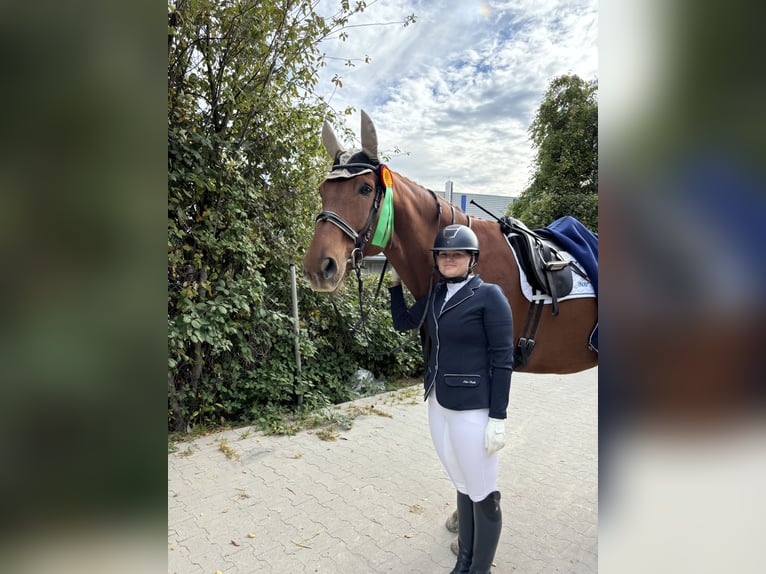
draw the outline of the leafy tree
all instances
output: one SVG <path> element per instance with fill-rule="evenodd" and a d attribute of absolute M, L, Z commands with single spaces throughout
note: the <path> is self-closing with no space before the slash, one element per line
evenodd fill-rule
<path fill-rule="evenodd" d="M 174 0 L 168 2 L 168 422 L 170 430 L 184 430 L 196 423 L 217 423 L 253 419 L 264 410 L 295 404 L 296 397 L 319 396 L 329 401 L 349 400 L 349 389 L 342 385 L 360 362 L 379 366 L 378 374 L 401 373 L 413 367 L 405 357 L 387 366 L 368 357 L 367 343 L 348 336 L 351 309 L 346 292 L 336 298 L 341 311 L 336 314 L 327 298 L 302 285 L 299 292 L 301 310 L 313 310 L 302 323 L 302 352 L 305 358 L 321 357 L 334 364 L 321 370 L 309 362 L 301 378 L 295 373 L 289 273 L 289 263 L 298 265 L 314 229 L 313 216 L 319 209 L 318 186 L 327 169 L 328 160 L 318 138 L 323 120 L 337 114 L 312 92 L 325 57 L 318 47 L 322 39 L 341 34 L 350 16 L 365 9 L 363 1 L 352 7 L 344 0 L 337 15 L 327 20 L 314 12 L 315 3 L 299 0 Z M 386 317 L 372 312 L 370 329 L 381 329 Z"/>
<path fill-rule="evenodd" d="M 516 203 L 510 205 L 507 214 L 522 220 L 531 228 L 542 227 L 565 215 L 572 215 L 594 231 L 598 229 L 598 124 L 597 81 L 587 82 L 575 75 L 565 75 L 553 79 L 528 131 L 537 153 L 534 163 L 535 170 L 531 183 L 520 195 Z"/>

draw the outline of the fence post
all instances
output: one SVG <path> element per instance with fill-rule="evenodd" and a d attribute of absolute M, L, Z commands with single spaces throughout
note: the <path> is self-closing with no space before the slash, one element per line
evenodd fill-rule
<path fill-rule="evenodd" d="M 295 267 L 295 263 L 290 263 L 291 285 L 293 310 L 294 330 L 294 342 L 296 369 L 296 382 L 294 386 L 294 393 L 297 397 L 297 401 L 299 406 L 303 404 L 303 396 L 302 392 L 298 393 L 296 387 L 300 384 L 301 372 L 301 361 L 299 337 L 299 319 L 298 310 L 297 287 Z"/>

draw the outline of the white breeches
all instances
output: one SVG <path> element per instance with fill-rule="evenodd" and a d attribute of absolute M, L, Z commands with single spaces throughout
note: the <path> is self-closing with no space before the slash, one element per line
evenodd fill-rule
<path fill-rule="evenodd" d="M 480 502 L 497 489 L 498 463 L 498 452 L 488 456 L 484 443 L 485 428 L 489 417 L 489 409 L 480 409 L 459 411 L 447 409 L 441 406 L 436 398 L 436 392 L 431 392 L 428 399 L 429 426 L 433 442 L 439 457 L 457 491 L 467 495 L 475 502 Z"/>

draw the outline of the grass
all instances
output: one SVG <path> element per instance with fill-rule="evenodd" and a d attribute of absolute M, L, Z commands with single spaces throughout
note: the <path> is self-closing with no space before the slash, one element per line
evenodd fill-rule
<path fill-rule="evenodd" d="M 224 453 L 227 458 L 231 460 L 239 460 L 239 455 L 233 448 L 228 445 L 227 439 L 223 438 L 219 440 L 219 450 Z"/>
<path fill-rule="evenodd" d="M 180 456 L 190 456 L 197 448 L 195 444 L 179 452 L 180 444 L 226 430 L 240 430 L 237 434 L 239 440 L 244 440 L 251 436 L 258 428 L 267 435 L 293 435 L 302 430 L 315 430 L 315 434 L 320 440 L 329 441 L 338 440 L 341 431 L 347 431 L 353 428 L 354 420 L 361 416 L 376 416 L 392 418 L 391 414 L 385 411 L 385 407 L 406 404 L 418 404 L 422 399 L 422 389 L 419 379 L 405 378 L 390 384 L 385 392 L 398 391 L 386 396 L 380 395 L 380 400 L 377 404 L 359 405 L 352 402 L 342 405 L 330 405 L 320 399 L 314 399 L 312 404 L 304 405 L 303 411 L 287 411 L 281 412 L 271 407 L 256 417 L 252 424 L 237 426 L 232 424 L 214 425 L 202 423 L 195 424 L 188 433 L 169 433 L 168 438 L 168 454 L 175 453 Z M 229 460 L 239 460 L 239 455 L 228 443 L 228 439 L 222 438 L 219 442 L 219 449 Z"/>

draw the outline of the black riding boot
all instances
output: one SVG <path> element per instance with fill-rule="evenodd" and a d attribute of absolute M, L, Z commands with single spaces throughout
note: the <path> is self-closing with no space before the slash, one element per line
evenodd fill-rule
<path fill-rule="evenodd" d="M 457 492 L 457 499 L 458 529 L 458 545 L 457 562 L 450 574 L 469 574 L 472 560 L 474 541 L 474 512 L 473 503 L 468 495 Z"/>
<path fill-rule="evenodd" d="M 502 514 L 500 506 L 500 495 L 499 491 L 494 491 L 483 500 L 474 504 L 474 538 L 473 555 L 469 574 L 489 574 L 498 544 L 502 526 Z"/>

